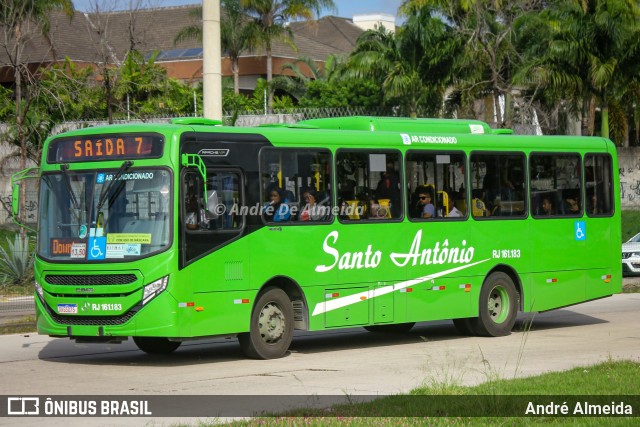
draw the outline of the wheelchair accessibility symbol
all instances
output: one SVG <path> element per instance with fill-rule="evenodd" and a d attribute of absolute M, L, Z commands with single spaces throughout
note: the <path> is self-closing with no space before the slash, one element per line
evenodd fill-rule
<path fill-rule="evenodd" d="M 586 240 L 586 223 L 583 221 L 576 221 L 574 226 L 574 230 L 575 238 L 578 241 L 582 241 Z"/>
<path fill-rule="evenodd" d="M 92 260 L 105 259 L 106 255 L 106 237 L 90 237 L 88 242 L 87 259 Z"/>

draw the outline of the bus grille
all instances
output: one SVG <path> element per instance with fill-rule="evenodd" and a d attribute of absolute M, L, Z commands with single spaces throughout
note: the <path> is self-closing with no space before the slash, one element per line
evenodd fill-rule
<path fill-rule="evenodd" d="M 47 307 L 47 310 L 56 323 L 65 325 L 80 326 L 99 326 L 120 325 L 129 321 L 137 312 L 138 308 L 136 307 L 120 316 L 68 316 L 55 313 Z"/>
<path fill-rule="evenodd" d="M 137 280 L 136 274 L 112 274 L 110 275 L 45 275 L 45 281 L 50 284 L 57 285 L 84 286 L 111 285 L 123 285 L 133 283 Z"/>

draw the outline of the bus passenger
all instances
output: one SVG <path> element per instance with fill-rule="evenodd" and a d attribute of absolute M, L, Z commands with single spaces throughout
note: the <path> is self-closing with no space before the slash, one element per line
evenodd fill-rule
<path fill-rule="evenodd" d="M 303 198 L 306 203 L 302 209 L 300 213 L 299 221 L 318 221 L 323 219 L 325 215 L 325 207 L 320 205 L 317 201 L 318 194 L 314 188 L 310 187 L 303 190 Z"/>
<path fill-rule="evenodd" d="M 553 203 L 550 196 L 546 196 L 543 198 L 542 207 L 543 215 L 549 216 L 554 215 L 554 212 Z"/>
<path fill-rule="evenodd" d="M 572 215 L 576 215 L 580 214 L 580 210 L 579 199 L 577 195 L 569 195 L 565 200 L 567 204 L 568 207 L 567 214 Z"/>
<path fill-rule="evenodd" d="M 401 207 L 400 198 L 401 193 L 400 186 L 400 181 L 398 172 L 395 171 L 394 163 L 391 161 L 386 164 L 386 172 L 382 174 L 377 186 L 375 194 L 377 199 L 389 199 L 391 208 L 391 217 L 396 218 L 400 216 L 400 205 Z"/>
<path fill-rule="evenodd" d="M 435 207 L 432 202 L 433 198 L 432 192 L 429 188 L 425 187 L 419 187 L 416 193 L 417 195 L 417 205 L 416 205 L 418 217 L 425 218 L 431 218 L 435 217 Z"/>
<path fill-rule="evenodd" d="M 448 207 L 449 211 L 447 217 L 451 218 L 454 217 L 463 217 L 464 215 L 462 212 L 455 207 L 455 199 L 459 196 L 454 192 L 453 192 L 449 195 L 448 202 Z"/>
<path fill-rule="evenodd" d="M 264 219 L 269 222 L 289 221 L 291 215 L 291 211 L 286 200 L 284 191 L 279 187 L 273 186 L 269 192 L 269 197 L 270 201 L 266 203 L 263 209 Z"/>

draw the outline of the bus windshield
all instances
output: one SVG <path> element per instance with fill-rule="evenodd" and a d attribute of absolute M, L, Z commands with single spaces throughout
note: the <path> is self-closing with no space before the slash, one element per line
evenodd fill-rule
<path fill-rule="evenodd" d="M 74 262 L 99 261 L 117 262 L 133 260 L 166 249 L 171 243 L 170 223 L 171 203 L 171 175 L 169 170 L 162 168 L 131 168 L 131 162 L 127 161 L 118 169 L 91 171 L 69 171 L 63 166 L 60 172 L 43 175 L 40 188 L 40 224 L 38 232 L 38 255 L 45 259 Z"/>

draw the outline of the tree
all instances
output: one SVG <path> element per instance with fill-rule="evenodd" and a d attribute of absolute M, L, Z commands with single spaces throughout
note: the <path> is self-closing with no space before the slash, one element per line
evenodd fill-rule
<path fill-rule="evenodd" d="M 637 1 L 600 0 L 558 0 L 551 3 L 549 8 L 542 13 L 545 37 L 535 47 L 536 55 L 528 55 L 529 60 L 521 73 L 531 75 L 546 88 L 557 93 L 571 104 L 574 110 L 579 112 L 584 118 L 583 134 L 591 135 L 595 134 L 596 109 L 599 105 L 601 112 L 601 135 L 609 138 L 609 105 L 618 103 L 623 92 L 632 93 L 621 89 L 622 85 L 632 89 L 631 80 L 624 78 L 633 74 L 632 68 L 637 70 L 637 50 L 629 48 L 637 45 L 637 41 L 640 34 L 640 8 Z M 616 123 L 620 124 L 625 121 L 617 118 Z"/>
<path fill-rule="evenodd" d="M 278 40 L 293 45 L 291 32 L 287 25 L 291 20 L 300 19 L 309 20 L 320 14 L 324 8 L 335 8 L 334 0 L 240 0 L 248 15 L 254 19 L 254 24 L 257 28 L 260 39 L 265 49 L 267 64 L 268 108 L 272 110 L 273 98 L 273 92 L 271 86 L 273 75 L 272 52 L 273 43 Z"/>
<path fill-rule="evenodd" d="M 73 3 L 69 0 L 4 0 L 0 12 L 0 26 L 3 33 L 0 45 L 7 55 L 9 65 L 13 70 L 15 85 L 14 93 L 15 101 L 15 118 L 16 140 L 20 147 L 20 169 L 26 168 L 28 157 L 28 117 L 30 108 L 34 99 L 34 90 L 37 85 L 37 79 L 23 57 L 23 53 L 26 46 L 36 35 L 42 35 L 48 43 L 53 52 L 53 47 L 50 41 L 49 34 L 50 25 L 49 14 L 54 11 L 61 10 L 69 16 L 73 14 Z M 22 188 L 20 212 L 24 212 L 26 190 L 24 186 Z"/>
<path fill-rule="evenodd" d="M 360 36 L 356 47 L 349 60 L 348 67 L 350 75 L 354 77 L 367 77 L 379 82 L 383 90 L 385 103 L 391 105 L 399 103 L 410 117 L 417 117 L 418 110 L 426 108 L 432 114 L 437 114 L 440 110 L 443 95 L 447 85 L 451 80 L 451 62 L 457 53 L 457 43 L 446 24 L 441 19 L 431 16 L 429 10 L 412 11 L 404 26 L 395 33 L 388 31 L 383 27 L 367 31 Z M 442 64 L 450 64 L 444 68 Z"/>
<path fill-rule="evenodd" d="M 458 59 L 454 72 L 456 76 L 456 89 L 467 93 L 463 97 L 472 99 L 491 95 L 493 102 L 491 108 L 499 125 L 510 128 L 513 108 L 512 97 L 516 91 L 512 78 L 520 59 L 515 47 L 517 40 L 514 30 L 516 21 L 532 10 L 539 10 L 544 2 L 532 0 L 497 1 L 493 0 L 406 0 L 400 8 L 405 14 L 426 9 L 442 17 L 451 27 L 463 44 L 464 50 Z M 504 118 L 502 113 L 501 100 L 504 100 Z"/>
<path fill-rule="evenodd" d="M 287 93 L 299 101 L 305 96 L 309 84 L 314 81 L 336 82 L 345 75 L 346 69 L 346 62 L 342 56 L 331 54 L 325 59 L 324 66 L 320 66 L 316 61 L 309 57 L 301 57 L 292 63 L 287 63 L 283 65 L 282 70 L 291 72 L 293 76 L 284 75 L 273 78 L 273 87 Z"/>

